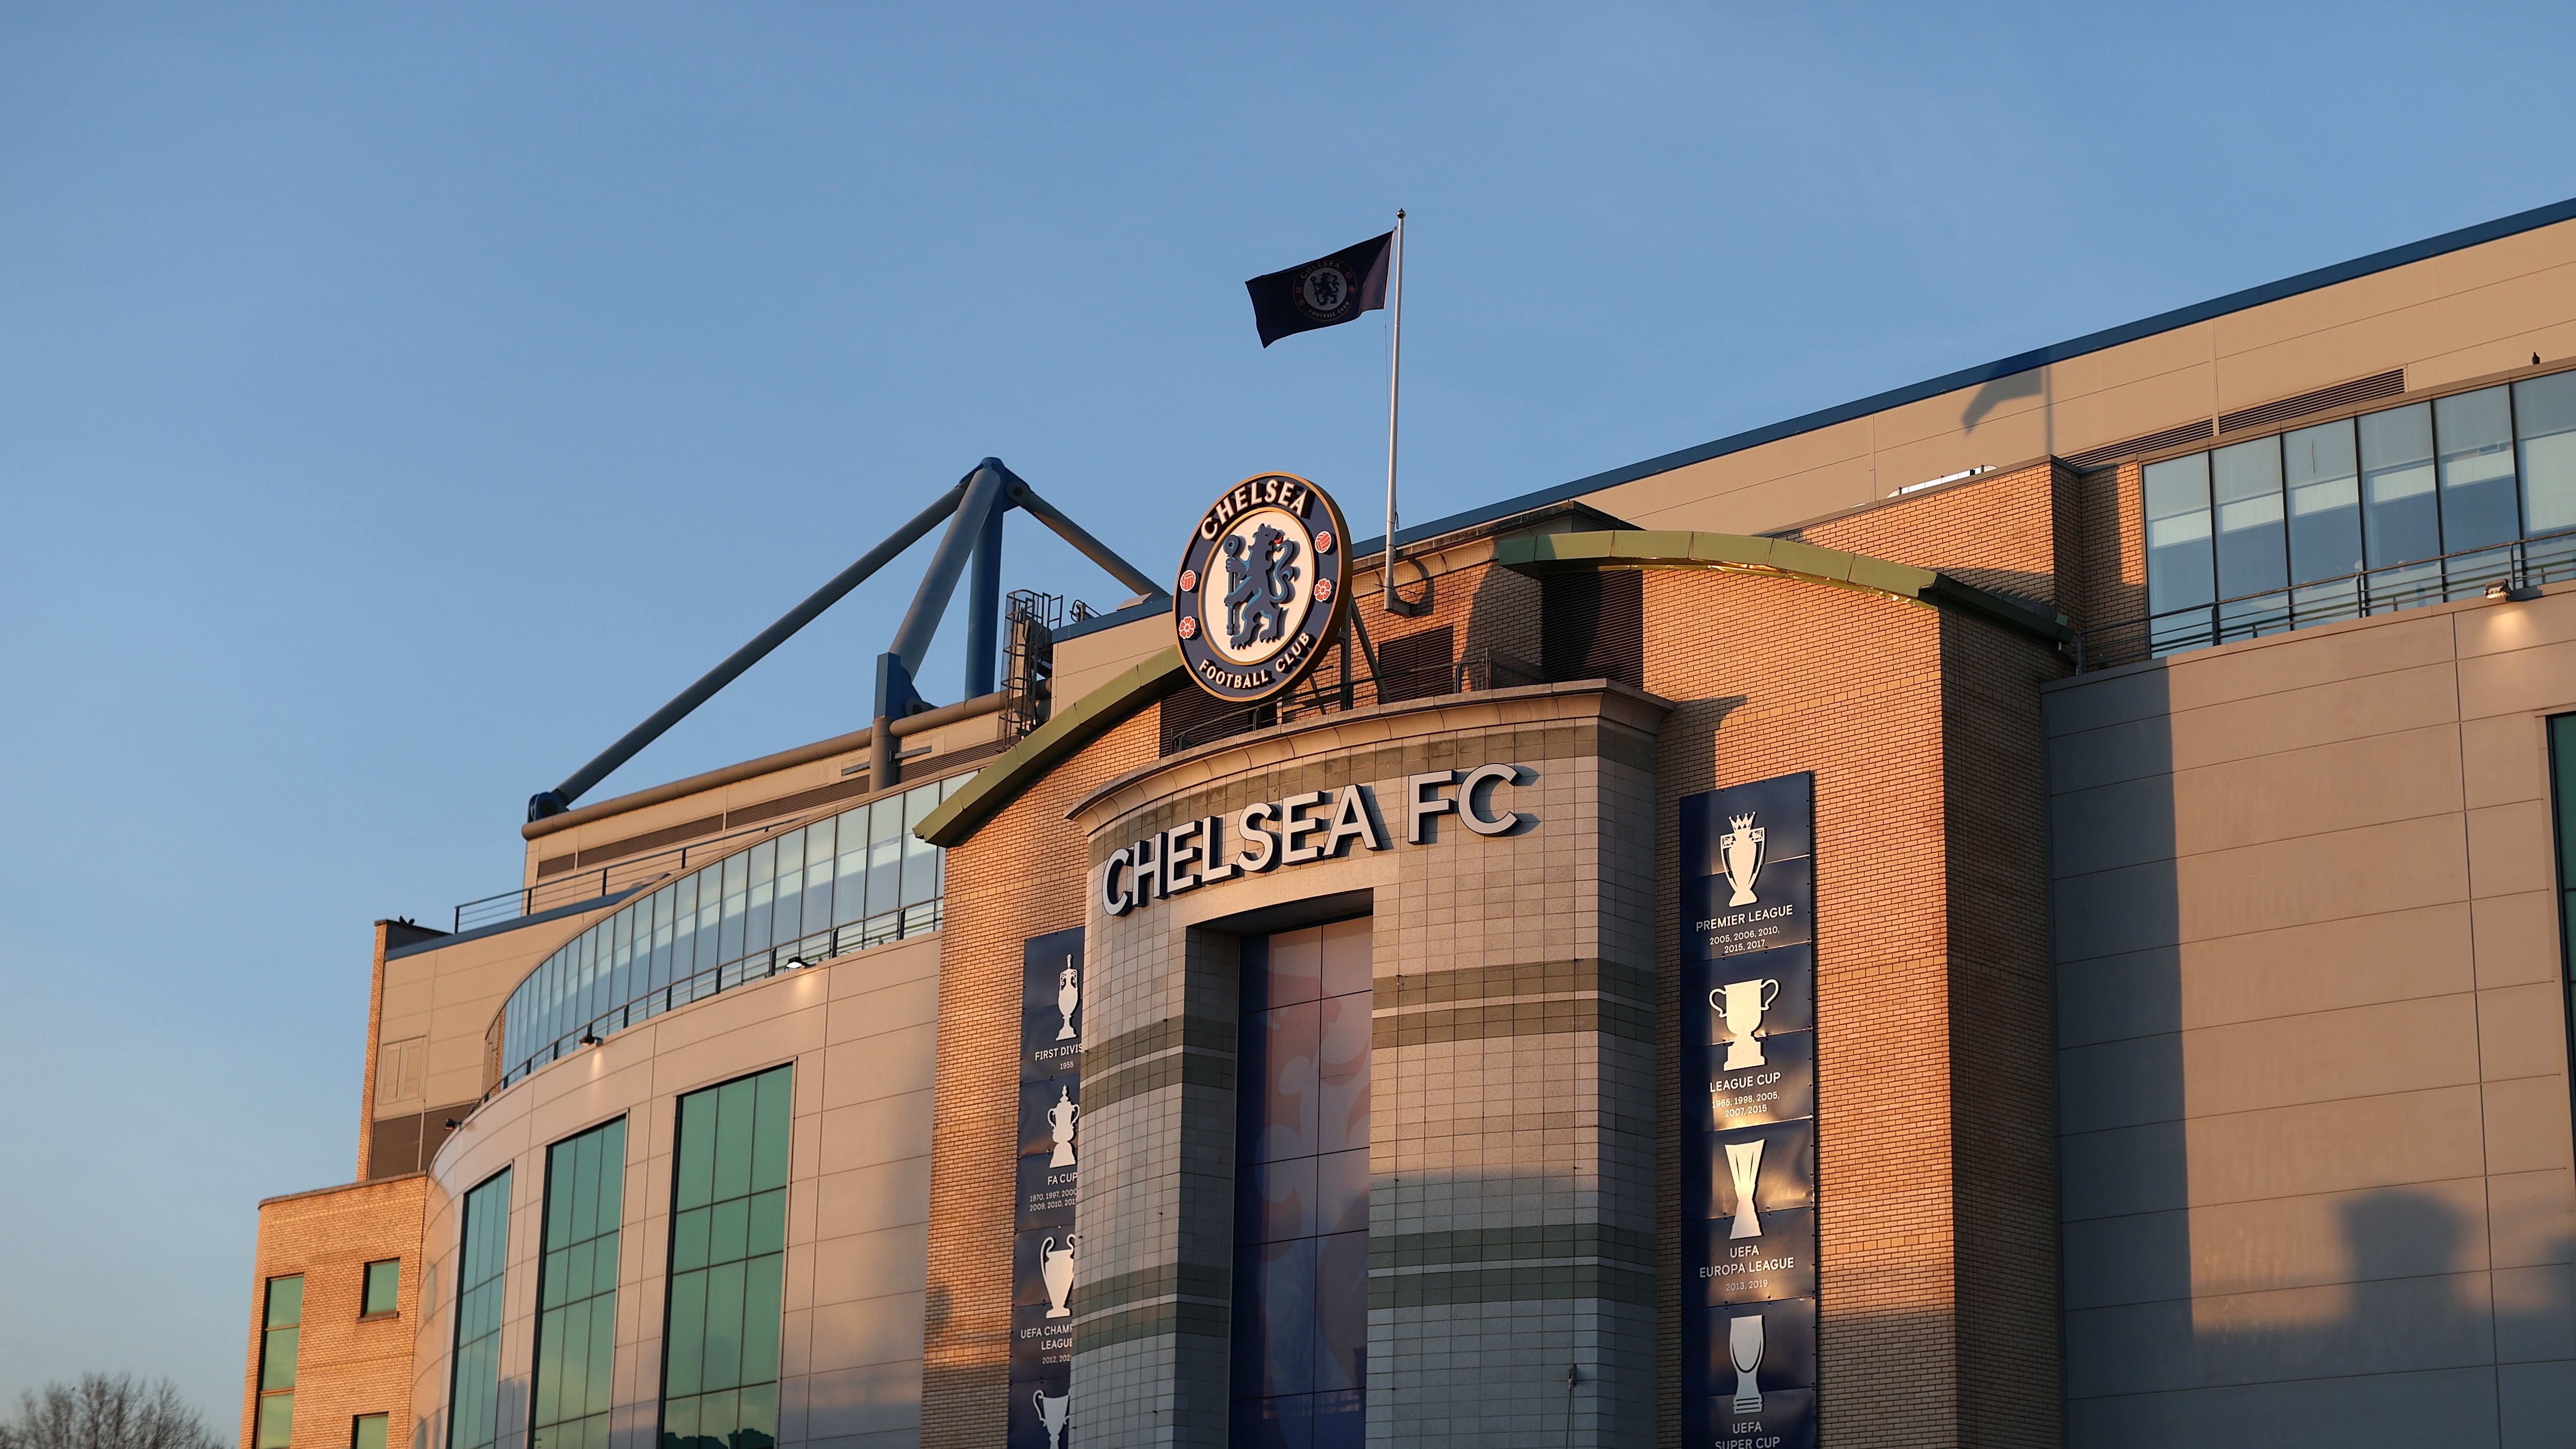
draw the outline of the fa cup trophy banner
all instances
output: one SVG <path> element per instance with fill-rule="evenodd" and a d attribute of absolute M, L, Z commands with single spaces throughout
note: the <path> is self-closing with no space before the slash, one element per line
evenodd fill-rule
<path fill-rule="evenodd" d="M 1684 1110 L 1681 1327 L 1685 1442 L 1741 1442 L 1810 1449 L 1816 1444 L 1816 1105 L 1819 1071 L 1816 1049 L 1813 775 L 1802 773 L 1695 794 L 1680 801 L 1679 1005 L 1683 1015 L 1678 1083 Z"/>
<path fill-rule="evenodd" d="M 1011 1449 L 1068 1449 L 1075 1436 L 1069 1380 L 1074 1306 L 1081 1283 L 1080 1233 L 1074 1224 L 1080 1159 L 1081 1061 L 1087 1013 L 1084 989 L 1084 932 L 1074 927 L 1030 938 L 1024 943 L 1019 1126 L 1012 1256 L 1013 1280 L 1006 1445 Z"/>

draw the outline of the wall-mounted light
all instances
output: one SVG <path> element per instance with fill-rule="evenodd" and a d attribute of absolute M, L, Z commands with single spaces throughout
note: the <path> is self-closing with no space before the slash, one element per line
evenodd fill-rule
<path fill-rule="evenodd" d="M 2491 600 L 2523 602 L 2538 599 L 2544 595 L 2541 586 L 2530 584 L 2515 585 L 2500 579 L 2485 590 L 2485 597 Z"/>
<path fill-rule="evenodd" d="M 781 970 L 793 970 L 806 968 L 813 964 L 801 956 L 791 956 L 781 963 Z"/>
<path fill-rule="evenodd" d="M 600 1045 L 602 1040 L 594 1031 L 586 1030 L 579 1043 L 586 1047 Z"/>

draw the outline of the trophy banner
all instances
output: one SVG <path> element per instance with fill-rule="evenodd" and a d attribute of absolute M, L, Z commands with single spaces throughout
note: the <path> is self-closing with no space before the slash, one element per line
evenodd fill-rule
<path fill-rule="evenodd" d="M 1815 1027 L 1813 949 L 1809 944 L 1732 957 L 1683 962 L 1680 969 L 1683 1047 L 1725 1046 L 1749 1033 L 1755 1036 L 1811 1030 Z"/>
<path fill-rule="evenodd" d="M 1686 1224 L 1731 1220 L 1743 1209 L 1725 1148 L 1753 1141 L 1762 1143 L 1753 1206 L 1766 1219 L 1773 1210 L 1813 1207 L 1816 1176 L 1814 1126 L 1811 1120 L 1799 1120 L 1705 1136 L 1685 1144 L 1687 1169 L 1681 1177 L 1681 1206 Z"/>
<path fill-rule="evenodd" d="M 1803 1032 L 1766 1038 L 1761 1041 L 1762 1059 L 1758 1065 L 1728 1071 L 1729 1047 L 1711 1047 L 1682 1053 L 1686 1075 L 1683 1080 L 1685 1123 L 1690 1131 L 1709 1133 L 1812 1117 L 1815 1110 L 1814 1032 Z"/>
<path fill-rule="evenodd" d="M 1682 1250 L 1685 1258 L 1683 1304 L 1687 1307 L 1753 1303 L 1812 1297 L 1817 1293 L 1815 1214 L 1811 1207 L 1761 1211 L 1762 1234 L 1736 1238 L 1729 1220 L 1695 1224 Z"/>
<path fill-rule="evenodd" d="M 1080 1154 L 1081 1053 L 1084 1018 L 1084 930 L 1075 927 L 1026 939 L 1024 949 L 1012 1252 L 1012 1297 L 1006 1442 L 1010 1449 L 1065 1449 L 1070 1441 L 1071 1296 L 1080 1269 L 1075 1214 Z"/>
<path fill-rule="evenodd" d="M 1816 1382 L 1816 1305 L 1812 1299 L 1795 1299 L 1744 1305 L 1684 1309 L 1682 1315 L 1681 1395 L 1685 1399 L 1735 1396 L 1749 1385 L 1765 1395 L 1785 1389 L 1814 1389 Z"/>
<path fill-rule="evenodd" d="M 1764 1390 L 1759 1409 L 1749 1414 L 1737 1411 L 1731 1396 L 1687 1400 L 1683 1407 L 1683 1445 L 1688 1449 L 1817 1449 L 1816 1393 L 1811 1389 Z"/>
<path fill-rule="evenodd" d="M 1801 773 L 1691 795 L 1681 800 L 1677 978 L 1681 1044 L 1676 1065 L 1683 1121 L 1679 1237 L 1684 1443 L 1728 1449 L 1811 1449 L 1816 1441 L 1816 1362 L 1819 1283 L 1816 952 L 1813 774 Z"/>

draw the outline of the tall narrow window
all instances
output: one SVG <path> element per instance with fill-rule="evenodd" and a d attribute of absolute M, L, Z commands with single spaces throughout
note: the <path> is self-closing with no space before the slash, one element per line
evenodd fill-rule
<path fill-rule="evenodd" d="M 2508 388 L 2499 386 L 2438 399 L 2434 405 L 2439 454 L 2442 529 L 2446 553 L 2493 547 L 2494 551 L 2450 559 L 2445 567 L 2451 598 L 2471 596 L 2510 571 L 2510 543 L 2520 535 L 2521 512 L 2516 490 L 2513 430 Z"/>
<path fill-rule="evenodd" d="M 2364 557 L 2357 456 L 2353 425 L 2349 419 L 2290 432 L 2283 440 L 2290 562 L 2293 580 L 2310 585 L 2294 593 L 2295 616 L 2300 624 L 2324 623 L 2354 617 L 2358 586 L 2351 577 L 2364 569 Z"/>
<path fill-rule="evenodd" d="M 2557 715 L 2548 721 L 2557 850 L 2558 878 L 2562 893 L 2562 994 L 2572 1021 L 2576 1021 L 2576 715 Z M 2571 1049 L 2576 1049 L 2576 1037 L 2570 1037 Z"/>
<path fill-rule="evenodd" d="M 1239 1063 L 1235 1264 L 1233 1274 L 1232 1443 L 1296 1449 L 1357 1449 L 1363 1440 L 1368 1273 L 1371 998 L 1370 920 L 1363 919 L 1243 941 Z"/>
<path fill-rule="evenodd" d="M 2438 558 L 2443 551 L 2440 516 L 2436 497 L 2430 404 L 2417 404 L 2362 416 L 2357 420 L 2372 612 L 2384 612 L 2438 601 L 2441 595 Z"/>
<path fill-rule="evenodd" d="M 675 1171 L 661 1429 L 662 1449 L 766 1449 L 775 1444 L 781 1296 L 791 1102 L 791 1068 L 783 1067 L 681 1097 Z"/>
<path fill-rule="evenodd" d="M 2150 627 L 2150 649 L 2157 654 L 2214 643 L 2214 622 L 2205 608 L 2216 600 L 2211 537 L 2209 454 L 2201 453 L 2148 465 L 2144 471 L 2144 498 L 2150 607 L 2157 616 Z"/>
<path fill-rule="evenodd" d="M 2576 372 L 2564 372 L 2516 383 L 2513 390 L 2527 534 L 2557 534 L 2576 529 Z M 2528 566 L 2539 579 L 2553 581 L 2576 575 L 2576 534 L 2535 543 L 2528 550 Z"/>
<path fill-rule="evenodd" d="M 2220 598 L 2238 600 L 2222 608 L 2219 622 L 2222 641 L 2275 632 L 2288 628 L 2288 597 L 2280 592 L 2289 582 L 2285 536 L 2280 440 L 2264 438 L 2215 450 L 2210 456 L 2216 523 L 2216 593 Z"/>
<path fill-rule="evenodd" d="M 352 1424 L 351 1449 L 387 1449 L 389 1424 L 389 1415 L 379 1413 L 355 1417 Z"/>
<path fill-rule="evenodd" d="M 270 1279 L 266 1288 L 260 1357 L 259 1386 L 253 1449 L 286 1449 L 291 1439 L 304 1278 L 299 1275 Z"/>
<path fill-rule="evenodd" d="M 532 1395 L 532 1449 L 606 1449 L 613 1355 L 626 1122 L 621 1118 L 551 1146 L 548 1153 Z"/>
<path fill-rule="evenodd" d="M 463 1212 L 450 1408 L 449 1449 L 487 1449 L 495 1442 L 500 1374 L 499 1356 L 510 1198 L 510 1171 L 506 1168 L 467 1194 Z"/>

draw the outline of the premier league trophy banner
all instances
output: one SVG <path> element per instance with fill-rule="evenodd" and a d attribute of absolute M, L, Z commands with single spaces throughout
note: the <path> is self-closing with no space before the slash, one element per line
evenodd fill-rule
<path fill-rule="evenodd" d="M 1021 1026 L 1012 1321 L 1009 1363 L 1008 1449 L 1069 1449 L 1072 1291 L 1078 1275 L 1079 1237 L 1074 1223 L 1080 1128 L 1083 930 L 1076 928 L 1031 938 L 1024 944 L 1024 982 Z"/>
<path fill-rule="evenodd" d="M 1801 773 L 1685 797 L 1680 801 L 1682 1194 L 1682 1379 L 1684 1443 L 1694 1449 L 1812 1449 L 1817 1440 L 1816 1366 L 1817 1274 L 1812 773 Z"/>

